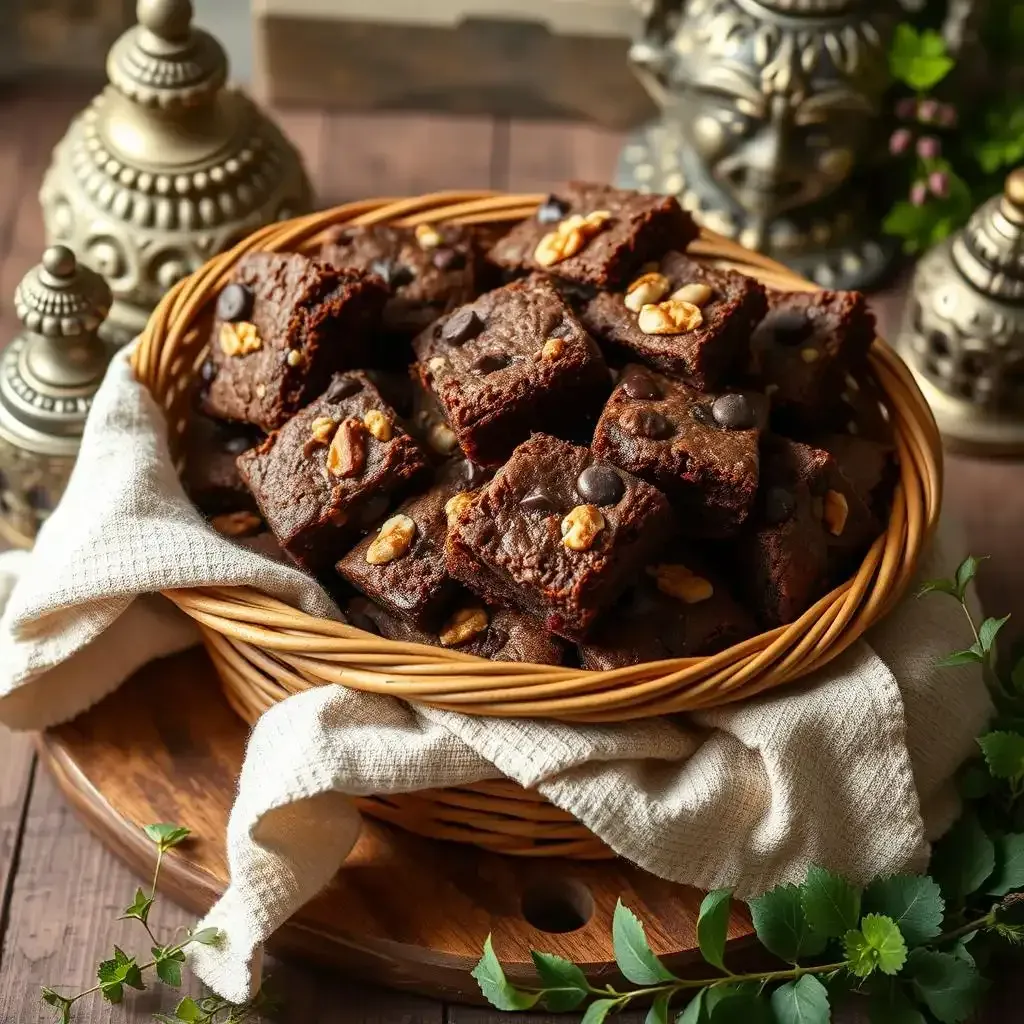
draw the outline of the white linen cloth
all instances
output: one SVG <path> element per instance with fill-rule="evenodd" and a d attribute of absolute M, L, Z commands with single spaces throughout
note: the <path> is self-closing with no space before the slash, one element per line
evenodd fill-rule
<path fill-rule="evenodd" d="M 909 598 L 863 640 L 807 681 L 738 705 L 678 718 L 612 726 L 569 726 L 546 721 L 488 719 L 432 710 L 334 685 L 293 696 L 264 715 L 252 733 L 227 834 L 232 885 L 204 922 L 224 929 L 226 942 L 194 952 L 193 967 L 209 986 L 228 999 L 246 999 L 259 975 L 261 944 L 284 920 L 328 882 L 355 843 L 360 817 L 346 795 L 406 791 L 508 776 L 574 814 L 621 855 L 661 877 L 701 887 L 733 886 L 742 897 L 802 877 L 809 863 L 822 863 L 857 880 L 924 864 L 929 840 L 946 828 L 957 810 L 951 775 L 968 753 L 990 710 L 979 675 L 973 668 L 936 669 L 938 658 L 967 640 L 965 623 L 953 602 L 936 597 L 923 602 Z M 73 478 L 31 552 L 0 557 L 0 637 L 0 721 L 15 729 L 41 729 L 67 719 L 102 699 L 145 662 L 198 642 L 194 625 L 154 591 L 203 584 L 252 585 L 319 615 L 338 614 L 317 584 L 296 570 L 248 551 L 214 532 L 186 499 L 170 462 L 162 412 L 132 376 L 125 351 L 115 359 L 94 403 Z M 964 552 L 934 545 L 925 575 L 949 574 Z"/>

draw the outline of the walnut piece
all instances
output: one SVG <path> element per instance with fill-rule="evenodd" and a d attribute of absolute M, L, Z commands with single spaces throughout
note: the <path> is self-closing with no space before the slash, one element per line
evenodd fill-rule
<path fill-rule="evenodd" d="M 415 228 L 415 236 L 420 247 L 425 250 L 436 248 L 442 244 L 443 240 L 440 234 L 434 226 L 426 223 L 420 223 Z"/>
<path fill-rule="evenodd" d="M 670 285 L 669 280 L 660 273 L 653 272 L 643 274 L 632 282 L 625 291 L 624 303 L 627 308 L 634 312 L 639 313 L 643 306 L 659 302 L 668 292 Z"/>
<path fill-rule="evenodd" d="M 564 352 L 566 347 L 566 343 L 564 339 L 557 337 L 547 338 L 542 347 L 541 358 L 548 360 L 554 360 L 559 358 Z"/>
<path fill-rule="evenodd" d="M 362 421 L 354 418 L 348 418 L 339 425 L 328 451 L 327 466 L 328 472 L 336 477 L 347 478 L 358 477 L 365 467 L 366 455 L 366 429 Z"/>
<path fill-rule="evenodd" d="M 840 536 L 844 531 L 848 516 L 849 508 L 846 497 L 840 492 L 833 490 L 829 490 L 825 493 L 823 512 L 823 520 L 828 531 L 834 536 Z"/>
<path fill-rule="evenodd" d="M 662 593 L 688 604 L 694 604 L 709 599 L 714 593 L 713 586 L 710 581 L 694 573 L 683 564 L 661 564 L 649 568 L 648 571 L 654 576 L 657 587 Z"/>
<path fill-rule="evenodd" d="M 290 349 L 287 354 L 286 361 L 289 367 L 296 368 L 303 362 L 303 357 L 301 351 L 297 349 Z"/>
<path fill-rule="evenodd" d="M 703 307 L 712 297 L 713 291 L 707 284 L 700 282 L 692 282 L 682 286 L 672 293 L 671 299 L 688 302 L 698 307 Z"/>
<path fill-rule="evenodd" d="M 604 517 L 595 505 L 580 505 L 573 508 L 563 519 L 561 523 L 562 543 L 569 549 L 579 551 L 589 550 L 597 536 L 606 525 Z"/>
<path fill-rule="evenodd" d="M 363 423 L 366 428 L 378 441 L 385 442 L 391 440 L 393 433 L 392 423 L 381 410 L 371 409 L 364 415 Z"/>
<path fill-rule="evenodd" d="M 256 533 L 262 526 L 262 519 L 254 513 L 249 511 L 237 511 L 213 517 L 210 521 L 215 530 L 224 536 L 233 537 L 247 536 Z"/>
<path fill-rule="evenodd" d="M 451 454 L 458 446 L 457 437 L 447 424 L 441 423 L 435 423 L 428 431 L 428 442 L 434 451 L 443 455 Z"/>
<path fill-rule="evenodd" d="M 439 635 L 439 640 L 442 646 L 450 647 L 459 645 L 476 636 L 486 630 L 489 624 L 487 612 L 482 606 L 472 606 L 457 610 L 445 623 Z"/>
<path fill-rule="evenodd" d="M 811 364 L 818 361 L 820 357 L 820 353 L 817 349 L 810 347 L 805 347 L 800 350 L 801 359 L 807 364 Z"/>
<path fill-rule="evenodd" d="M 247 321 L 222 322 L 219 333 L 219 343 L 224 354 L 230 357 L 237 357 L 246 355 L 259 350 L 262 346 L 262 342 L 255 324 Z"/>
<path fill-rule="evenodd" d="M 457 493 L 447 500 L 445 507 L 445 511 L 447 519 L 450 524 L 466 509 L 472 504 L 475 492 L 469 491 Z"/>
<path fill-rule="evenodd" d="M 693 330 L 703 324 L 703 317 L 699 308 L 692 303 L 677 299 L 670 299 L 660 303 L 647 305 L 641 308 L 637 322 L 641 331 L 649 335 L 676 335 Z"/>
<path fill-rule="evenodd" d="M 542 266 L 551 266 L 579 253 L 593 237 L 602 231 L 611 218 L 610 212 L 601 210 L 585 215 L 575 214 L 562 220 L 555 229 L 542 237 L 534 252 L 534 260 Z"/>
<path fill-rule="evenodd" d="M 368 547 L 365 556 L 366 563 L 373 565 L 384 565 L 400 558 L 408 552 L 416 533 L 417 528 L 415 523 L 408 515 L 398 514 L 386 520 L 382 525 L 377 535 Z"/>

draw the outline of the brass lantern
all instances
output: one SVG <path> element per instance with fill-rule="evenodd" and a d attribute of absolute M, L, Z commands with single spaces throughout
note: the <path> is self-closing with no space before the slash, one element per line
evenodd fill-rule
<path fill-rule="evenodd" d="M 260 226 L 307 211 L 311 205 L 311 189 L 298 153 L 244 92 L 225 86 L 228 68 L 224 50 L 211 35 L 192 26 L 190 0 L 138 0 L 138 22 L 112 46 L 107 59 L 108 86 L 73 122 L 55 150 L 40 193 L 48 241 L 69 246 L 85 264 L 102 274 L 112 289 L 114 304 L 104 330 L 115 343 L 122 344 L 139 333 L 159 299 L 177 281 Z"/>

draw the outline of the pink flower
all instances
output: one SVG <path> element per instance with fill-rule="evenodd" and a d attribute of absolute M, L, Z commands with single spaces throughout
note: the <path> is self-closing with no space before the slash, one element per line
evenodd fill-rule
<path fill-rule="evenodd" d="M 919 139 L 916 147 L 917 155 L 921 158 L 927 160 L 936 158 L 940 155 L 941 147 L 939 140 L 933 136 L 924 136 Z"/>
<path fill-rule="evenodd" d="M 925 124 L 932 123 L 937 120 L 940 105 L 935 99 L 926 99 L 919 102 L 917 109 L 917 117 L 920 122 Z"/>
<path fill-rule="evenodd" d="M 945 198 L 949 193 L 949 177 L 946 172 L 938 171 L 934 171 L 929 175 L 928 182 L 928 187 L 933 194 L 940 198 Z"/>
<path fill-rule="evenodd" d="M 912 185 L 909 198 L 912 205 L 917 206 L 923 206 L 927 200 L 928 194 L 928 183 L 919 180 Z"/>
<path fill-rule="evenodd" d="M 957 110 L 952 104 L 941 104 L 938 113 L 938 123 L 944 127 L 952 127 L 956 125 L 958 118 Z"/>
<path fill-rule="evenodd" d="M 912 142 L 913 136 L 910 130 L 906 128 L 899 128 L 892 133 L 889 142 L 889 149 L 892 155 L 899 155 L 906 152 L 909 148 Z"/>
<path fill-rule="evenodd" d="M 895 112 L 897 117 L 902 120 L 911 120 L 915 118 L 917 114 L 917 100 L 912 97 L 906 97 L 898 101 L 895 106 Z"/>

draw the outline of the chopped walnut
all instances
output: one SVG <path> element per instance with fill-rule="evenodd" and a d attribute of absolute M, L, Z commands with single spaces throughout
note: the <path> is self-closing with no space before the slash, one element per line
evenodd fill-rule
<path fill-rule="evenodd" d="M 262 346 L 262 342 L 255 324 L 247 321 L 222 322 L 219 333 L 219 343 L 224 354 L 230 357 L 237 357 L 246 355 L 259 350 Z"/>
<path fill-rule="evenodd" d="M 459 645 L 485 631 L 489 624 L 487 612 L 483 607 L 473 606 L 457 610 L 445 623 L 439 635 L 439 640 L 442 646 L 450 647 Z"/>
<path fill-rule="evenodd" d="M 391 440 L 393 433 L 392 423 L 384 413 L 377 409 L 371 409 L 364 415 L 363 423 L 366 428 L 378 441 L 385 442 Z"/>
<path fill-rule="evenodd" d="M 703 324 L 703 317 L 699 308 L 692 303 L 676 299 L 670 299 L 658 304 L 644 306 L 640 311 L 637 322 L 640 330 L 649 335 L 674 335 L 693 330 Z"/>
<path fill-rule="evenodd" d="M 445 505 L 445 512 L 449 525 L 464 510 L 468 508 L 473 502 L 474 492 L 459 492 L 449 498 Z"/>
<path fill-rule="evenodd" d="M 710 598 L 714 594 L 713 586 L 708 580 L 694 573 L 683 564 L 660 564 L 647 569 L 655 578 L 656 585 L 662 593 L 689 604 L 699 603 Z"/>
<path fill-rule="evenodd" d="M 660 273 L 651 272 L 641 275 L 630 284 L 626 290 L 624 302 L 627 308 L 634 312 L 639 313 L 643 306 L 659 302 L 668 292 L 670 285 L 669 280 Z"/>
<path fill-rule="evenodd" d="M 296 349 L 289 349 L 286 359 L 288 366 L 295 368 L 299 366 L 303 361 L 302 352 Z"/>
<path fill-rule="evenodd" d="M 458 444 L 456 435 L 446 423 L 436 423 L 428 431 L 428 442 L 433 450 L 439 454 L 445 455 L 450 454 L 457 448 Z"/>
<path fill-rule="evenodd" d="M 365 556 L 366 563 L 373 565 L 384 565 L 400 558 L 408 552 L 416 533 L 417 528 L 415 522 L 408 516 L 399 514 L 390 518 L 383 523 L 377 535 L 368 547 Z"/>
<path fill-rule="evenodd" d="M 435 227 L 429 224 L 422 223 L 415 226 L 415 236 L 418 243 L 422 249 L 431 249 L 439 247 L 443 241 L 442 237 Z"/>
<path fill-rule="evenodd" d="M 555 230 L 542 237 L 535 250 L 534 259 L 542 266 L 551 266 L 579 253 L 586 245 L 590 239 L 602 231 L 612 215 L 607 211 L 595 211 L 585 216 L 575 214 L 561 221 Z"/>
<path fill-rule="evenodd" d="M 802 360 L 806 363 L 811 364 L 819 360 L 820 356 L 820 352 L 816 349 L 811 347 L 806 347 L 801 349 L 800 354 Z"/>
<path fill-rule="evenodd" d="M 573 508 L 563 519 L 561 523 L 562 543 L 569 549 L 579 551 L 589 550 L 600 532 L 606 525 L 604 517 L 595 505 L 580 505 Z"/>
<path fill-rule="evenodd" d="M 564 339 L 557 337 L 547 338 L 541 349 L 541 356 L 543 359 L 552 360 L 558 359 L 564 352 L 566 347 L 566 343 Z"/>
<path fill-rule="evenodd" d="M 829 490 L 825 493 L 823 512 L 823 520 L 828 531 L 834 536 L 840 536 L 844 531 L 848 516 L 849 508 L 846 497 L 840 492 L 833 490 Z"/>
<path fill-rule="evenodd" d="M 311 434 L 313 439 L 322 444 L 329 444 L 333 436 L 336 424 L 334 418 L 327 416 L 323 416 L 315 418 L 311 425 Z"/>
<path fill-rule="evenodd" d="M 707 304 L 714 292 L 707 284 L 700 282 L 692 282 L 682 286 L 672 293 L 670 299 L 688 302 L 700 308 Z"/>
<path fill-rule="evenodd" d="M 429 359 L 427 363 L 428 368 L 432 374 L 436 375 L 445 369 L 447 362 L 443 357 L 436 356 Z"/>
<path fill-rule="evenodd" d="M 365 466 L 366 456 L 366 428 L 359 419 L 349 418 L 341 422 L 334 436 L 328 453 L 327 468 L 329 473 L 340 478 L 348 478 L 360 476 Z"/>
<path fill-rule="evenodd" d="M 262 526 L 262 519 L 257 515 L 249 511 L 237 511 L 213 517 L 210 521 L 215 530 L 225 536 L 232 537 L 248 536 L 258 531 Z"/>

